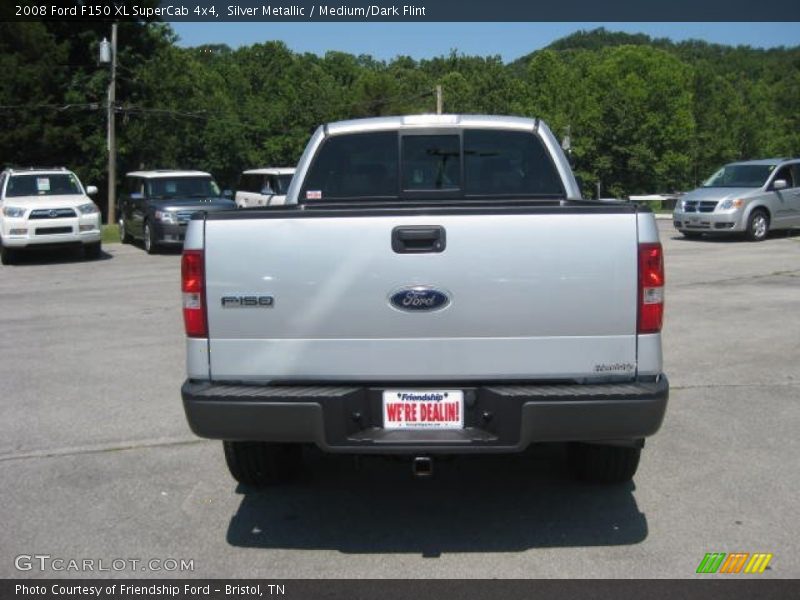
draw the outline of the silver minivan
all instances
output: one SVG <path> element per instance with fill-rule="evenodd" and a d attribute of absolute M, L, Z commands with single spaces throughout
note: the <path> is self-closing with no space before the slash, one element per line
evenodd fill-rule
<path fill-rule="evenodd" d="M 800 227 L 800 159 L 777 158 L 736 162 L 725 165 L 710 177 L 702 186 L 683 196 L 676 206 L 673 216 L 673 226 L 686 237 L 697 237 L 704 233 L 743 233 L 752 241 L 763 241 L 771 230 Z"/>

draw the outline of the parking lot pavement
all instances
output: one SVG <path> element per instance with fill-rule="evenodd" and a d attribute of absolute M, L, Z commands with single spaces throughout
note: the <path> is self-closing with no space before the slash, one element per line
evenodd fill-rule
<path fill-rule="evenodd" d="M 667 221 L 659 221 L 667 264 L 667 312 L 664 334 L 665 369 L 673 387 L 663 429 L 647 443 L 635 485 L 602 488 L 573 483 L 566 474 L 561 447 L 540 447 L 520 456 L 459 459 L 437 462 L 433 480 L 413 480 L 408 463 L 376 458 L 361 461 L 309 452 L 309 468 L 296 483 L 260 492 L 237 487 L 226 472 L 219 443 L 195 439 L 186 426 L 178 394 L 184 368 L 178 254 L 147 256 L 140 248 L 110 244 L 103 260 L 92 262 L 40 255 L 0 270 L 0 399 L 0 497 L 5 525 L 0 532 L 0 577 L 120 576 L 403 577 L 692 577 L 705 552 L 773 552 L 768 577 L 800 577 L 795 505 L 800 481 L 800 402 L 800 301 L 800 235 L 774 237 L 760 244 L 720 240 L 682 240 Z M 193 560 L 194 570 L 185 573 L 130 569 L 92 573 L 15 570 L 15 556 L 36 553 L 70 559 L 179 559 Z"/>

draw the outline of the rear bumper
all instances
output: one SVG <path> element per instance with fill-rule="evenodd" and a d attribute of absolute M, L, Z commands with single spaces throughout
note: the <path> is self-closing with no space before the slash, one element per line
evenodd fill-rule
<path fill-rule="evenodd" d="M 662 375 L 658 381 L 643 381 L 621 384 L 487 385 L 483 386 L 425 385 L 426 389 L 457 387 L 464 390 L 464 430 L 389 431 L 382 428 L 382 392 L 385 387 L 337 386 L 258 386 L 186 381 L 181 390 L 188 422 L 193 432 L 202 437 L 228 440 L 311 443 L 328 452 L 385 454 L 400 453 L 499 453 L 524 451 L 531 443 L 560 441 L 613 442 L 638 440 L 653 434 L 660 428 L 666 408 L 669 386 L 667 378 Z"/>

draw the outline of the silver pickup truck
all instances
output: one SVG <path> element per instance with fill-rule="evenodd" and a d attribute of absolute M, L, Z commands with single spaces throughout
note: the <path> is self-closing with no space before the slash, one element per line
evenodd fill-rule
<path fill-rule="evenodd" d="M 321 126 L 308 142 L 283 206 L 196 215 L 189 225 L 181 264 L 188 376 L 181 393 L 190 428 L 199 436 L 222 440 L 229 470 L 239 482 L 256 485 L 285 480 L 301 466 L 301 445 L 312 444 L 329 453 L 407 455 L 417 475 L 429 475 L 436 455 L 521 452 L 535 442 L 568 442 L 570 462 L 579 478 L 600 482 L 628 481 L 636 471 L 644 438 L 659 430 L 667 404 L 668 382 L 662 371 L 663 258 L 654 216 L 647 208 L 583 201 L 570 168 L 551 130 L 540 120 L 486 116 L 423 115 L 346 121 Z"/>

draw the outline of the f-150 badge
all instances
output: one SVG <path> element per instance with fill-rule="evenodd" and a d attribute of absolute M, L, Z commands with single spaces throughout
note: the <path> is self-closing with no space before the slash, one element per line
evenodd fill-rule
<path fill-rule="evenodd" d="M 449 296 L 444 292 L 425 286 L 416 286 L 401 289 L 391 294 L 389 300 L 392 306 L 400 310 L 411 312 L 442 310 L 451 302 Z"/>
<path fill-rule="evenodd" d="M 260 296 L 250 295 L 232 296 L 223 296 L 221 299 L 221 304 L 222 308 L 272 308 L 274 305 L 274 297 L 270 296 Z"/>

